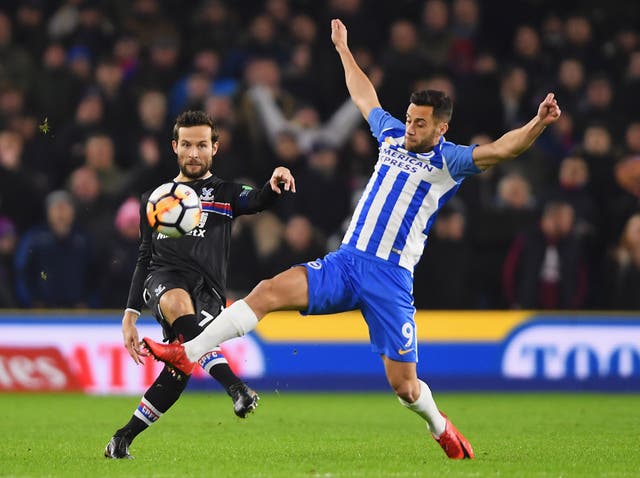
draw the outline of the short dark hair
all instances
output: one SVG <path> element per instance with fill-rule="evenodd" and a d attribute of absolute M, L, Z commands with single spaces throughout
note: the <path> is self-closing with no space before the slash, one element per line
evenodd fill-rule
<path fill-rule="evenodd" d="M 181 113 L 177 118 L 173 130 L 173 140 L 178 141 L 179 128 L 184 127 L 202 126 L 203 125 L 211 127 L 211 139 L 214 144 L 218 139 L 218 133 L 214 121 L 206 112 L 199 110 L 191 110 Z"/>
<path fill-rule="evenodd" d="M 410 102 L 418 106 L 429 106 L 433 107 L 433 116 L 439 120 L 447 123 L 451 120 L 453 108 L 453 101 L 444 92 L 437 90 L 422 90 L 411 93 Z"/>

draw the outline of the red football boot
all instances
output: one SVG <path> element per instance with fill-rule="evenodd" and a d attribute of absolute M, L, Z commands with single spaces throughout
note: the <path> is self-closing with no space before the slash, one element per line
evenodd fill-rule
<path fill-rule="evenodd" d="M 454 459 L 473 459 L 475 455 L 469 442 L 456 428 L 444 413 L 440 412 L 446 421 L 445 429 L 438 439 L 433 438 L 438 442 L 449 458 Z"/>
<path fill-rule="evenodd" d="M 166 363 L 169 367 L 178 371 L 186 375 L 191 375 L 191 374 L 198 363 L 190 361 L 186 355 L 184 347 L 182 344 L 176 341 L 168 344 L 164 344 L 158 343 L 147 337 L 144 337 L 142 341 L 144 348 L 157 360 Z"/>

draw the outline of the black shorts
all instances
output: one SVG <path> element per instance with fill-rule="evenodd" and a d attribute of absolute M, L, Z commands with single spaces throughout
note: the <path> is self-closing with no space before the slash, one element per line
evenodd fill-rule
<path fill-rule="evenodd" d="M 160 299 L 165 292 L 174 289 L 182 289 L 188 292 L 193 303 L 198 324 L 202 329 L 207 326 L 224 308 L 223 300 L 215 290 L 207 285 L 203 277 L 176 271 L 154 271 L 147 276 L 144 285 L 143 297 L 146 304 L 162 327 L 165 341 L 173 341 L 178 337 L 169 323 L 165 320 L 160 307 Z"/>

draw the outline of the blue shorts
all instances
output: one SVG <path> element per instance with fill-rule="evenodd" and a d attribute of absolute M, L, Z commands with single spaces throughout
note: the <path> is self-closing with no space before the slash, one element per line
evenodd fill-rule
<path fill-rule="evenodd" d="M 308 309 L 301 313 L 310 315 L 328 314 L 360 309 L 368 326 L 370 339 L 373 351 L 394 360 L 404 362 L 418 362 L 418 357 L 414 316 L 415 312 L 412 293 L 413 279 L 411 272 L 403 268 L 351 247 L 343 245 L 340 249 L 327 255 L 323 258 L 303 264 L 308 271 L 309 302 Z"/>

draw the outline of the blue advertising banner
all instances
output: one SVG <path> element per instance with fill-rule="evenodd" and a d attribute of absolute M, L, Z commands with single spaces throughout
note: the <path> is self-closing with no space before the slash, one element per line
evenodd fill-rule
<path fill-rule="evenodd" d="M 530 312 L 463 312 L 419 311 L 416 316 L 419 353 L 418 373 L 436 390 L 577 390 L 640 391 L 640 314 L 589 314 L 571 313 L 541 314 Z M 388 388 L 381 360 L 370 348 L 366 324 L 359 313 L 303 317 L 296 313 L 271 313 L 251 335 L 223 343 L 223 351 L 234 370 L 252 385 L 263 390 L 383 390 Z M 7 313 L 0 315 L 0 390 L 51 388 L 45 373 L 59 377 L 44 357 L 37 358 L 37 351 L 45 347 L 57 349 L 84 390 L 90 393 L 141 393 L 153 380 L 162 366 L 150 360 L 143 366 L 135 366 L 122 345 L 119 313 L 50 312 L 45 314 Z M 140 335 L 160 339 L 161 328 L 150 318 L 139 319 Z M 188 385 L 193 390 L 218 388 L 205 373 L 199 370 Z"/>

